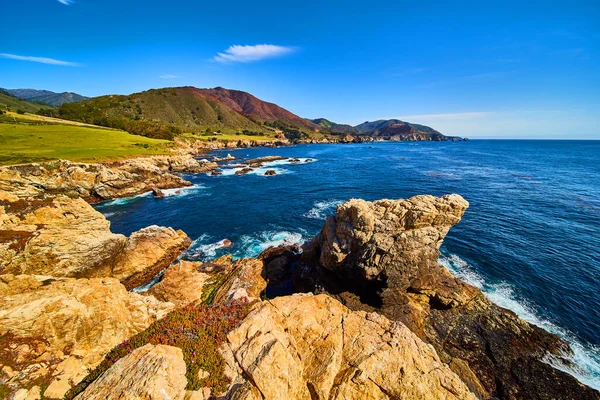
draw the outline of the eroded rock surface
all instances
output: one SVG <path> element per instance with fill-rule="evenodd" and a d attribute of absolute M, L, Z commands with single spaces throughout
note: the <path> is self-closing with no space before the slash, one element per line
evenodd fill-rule
<path fill-rule="evenodd" d="M 460 399 L 476 399 L 467 387 L 450 368 L 442 363 L 433 349 L 422 341 L 400 322 L 393 322 L 378 314 L 351 311 L 329 296 L 294 295 L 260 303 L 236 329 L 230 332 L 223 350 L 233 382 L 227 398 L 244 399 Z"/>
<path fill-rule="evenodd" d="M 150 289 L 148 293 L 161 300 L 172 302 L 180 306 L 193 303 L 198 304 L 203 302 L 208 303 L 230 301 L 245 298 L 251 301 L 259 300 L 267 285 L 264 275 L 264 270 L 262 261 L 254 259 L 242 259 L 233 261 L 231 254 L 206 263 L 183 261 L 172 265 L 167 269 L 161 281 Z"/>
<path fill-rule="evenodd" d="M 87 279 L 56 278 L 44 276 L 22 275 L 17 276 L 0 274 L 0 368 L 3 372 L 10 371 L 7 385 L 12 388 L 28 390 L 35 386 L 48 385 L 43 394 L 47 398 L 62 398 L 67 391 L 87 375 L 88 371 L 100 363 L 108 351 L 133 335 L 145 329 L 153 322 L 161 318 L 174 308 L 174 304 L 161 302 L 154 298 L 128 292 L 115 278 Z"/>
<path fill-rule="evenodd" d="M 0 197 L 0 212 L 0 273 L 49 275 L 56 277 L 102 277 L 113 276 L 122 281 L 129 289 L 146 282 L 176 259 L 192 242 L 182 231 L 176 231 L 171 228 L 152 226 L 134 233 L 128 238 L 122 235 L 110 233 L 110 223 L 98 212 L 82 199 L 72 199 L 65 196 L 57 196 L 50 199 L 28 201 L 6 197 Z"/>
<path fill-rule="evenodd" d="M 132 196 L 151 191 L 155 188 L 162 189 L 190 186 L 192 184 L 171 172 L 199 173 L 211 171 L 218 168 L 218 164 L 207 161 L 198 161 L 190 155 L 173 155 L 138 158 L 104 164 L 93 164 L 79 163 L 63 160 L 39 164 L 31 164 L 0 167 L 0 191 L 7 192 L 20 199 L 43 198 L 62 194 L 73 198 L 80 197 L 88 201 L 95 201 Z"/>
<path fill-rule="evenodd" d="M 148 344 L 135 350 L 127 356 L 119 360 L 80 394 L 75 399 L 82 400 L 144 399 L 148 400 L 183 399 L 186 393 L 185 389 L 187 382 L 185 375 L 186 367 L 181 349 L 170 346 Z"/>
<path fill-rule="evenodd" d="M 327 220 L 321 232 L 307 248 L 303 257 L 301 277 L 306 290 L 323 290 L 335 296 L 353 309 L 364 309 L 376 311 L 394 320 L 401 321 L 422 339 L 434 345 L 442 360 L 453 368 L 480 398 L 538 399 L 571 398 L 598 399 L 600 395 L 571 376 L 552 367 L 543 361 L 549 355 L 568 364 L 562 357 L 570 352 L 569 346 L 559 338 L 518 318 L 513 312 L 494 305 L 477 289 L 457 279 L 438 263 L 439 247 L 451 227 L 459 222 L 469 203 L 456 194 L 438 198 L 431 196 L 416 196 L 407 200 L 383 200 L 372 202 L 352 200 L 338 207 L 336 215 Z"/>

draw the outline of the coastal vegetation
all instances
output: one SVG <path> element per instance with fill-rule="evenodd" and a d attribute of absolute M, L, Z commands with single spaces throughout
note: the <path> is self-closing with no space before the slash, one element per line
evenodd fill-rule
<path fill-rule="evenodd" d="M 122 358 L 130 354 L 134 350 L 147 344 L 175 346 L 182 350 L 186 366 L 187 390 L 198 390 L 204 387 L 209 387 L 213 392 L 218 393 L 225 392 L 231 380 L 224 374 L 225 362 L 218 349 L 226 339 L 226 335 L 244 319 L 250 310 L 251 303 L 241 300 L 228 303 L 221 303 L 213 305 L 189 305 L 170 313 L 163 319 L 155 322 L 144 331 L 127 340 L 108 353 L 102 363 L 89 374 L 85 379 L 66 394 L 65 399 L 72 399 L 84 390 L 91 383 Z"/>
<path fill-rule="evenodd" d="M 60 159 L 68 159 L 74 161 L 89 162 L 93 161 L 97 162 L 129 157 L 154 154 L 165 154 L 174 142 L 132 135 L 124 131 L 96 127 L 27 114 L 21 115 L 10 112 L 0 115 L 0 165 L 4 165 L 46 161 Z"/>

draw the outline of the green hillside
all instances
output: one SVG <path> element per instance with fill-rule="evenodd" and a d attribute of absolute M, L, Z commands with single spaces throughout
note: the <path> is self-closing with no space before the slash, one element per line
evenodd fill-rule
<path fill-rule="evenodd" d="M 31 103 L 20 99 L 3 90 L 0 90 L 0 111 L 20 111 L 32 113 L 35 113 L 42 109 L 50 109 L 51 107 L 44 105 Z"/>
<path fill-rule="evenodd" d="M 274 135 L 274 130 L 256 123 L 219 102 L 207 100 L 182 90 L 172 89 L 157 89 L 134 94 L 127 96 L 116 95 L 99 97 L 76 103 L 64 104 L 57 110 L 57 115 L 66 119 L 121 129 L 139 135 L 168 139 L 185 132 L 198 135 L 216 132 L 227 134 L 242 133 Z"/>
<path fill-rule="evenodd" d="M 0 165 L 48 161 L 59 159 L 87 162 L 96 162 L 135 156 L 166 153 L 173 143 L 166 141 L 137 136 L 122 131 L 90 126 L 85 126 L 81 124 L 28 114 L 22 115 L 10 112 L 0 115 Z"/>

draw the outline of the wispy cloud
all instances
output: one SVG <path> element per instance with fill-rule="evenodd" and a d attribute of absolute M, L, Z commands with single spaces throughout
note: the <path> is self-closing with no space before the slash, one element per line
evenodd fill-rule
<path fill-rule="evenodd" d="M 160 76 L 161 79 L 173 79 L 178 78 L 178 76 L 170 74 L 165 74 Z"/>
<path fill-rule="evenodd" d="M 58 2 L 65 5 L 69 5 L 73 3 L 73 0 L 58 0 Z"/>
<path fill-rule="evenodd" d="M 81 64 L 73 62 L 64 61 L 50 58 L 43 57 L 25 56 L 4 53 L 0 53 L 0 57 L 10 59 L 16 60 L 33 62 L 45 64 L 64 66 L 81 66 Z"/>
<path fill-rule="evenodd" d="M 231 46 L 222 53 L 218 53 L 214 58 L 215 61 L 222 63 L 242 62 L 243 63 L 257 61 L 265 59 L 278 57 L 289 54 L 295 51 L 294 47 L 281 46 L 267 44 L 262 44 L 258 45 L 235 45 Z"/>
<path fill-rule="evenodd" d="M 485 118 L 490 116 L 494 114 L 494 112 L 464 112 L 460 113 L 452 113 L 432 114 L 410 115 L 398 117 L 399 119 L 411 122 L 417 120 L 468 120 L 480 118 Z"/>

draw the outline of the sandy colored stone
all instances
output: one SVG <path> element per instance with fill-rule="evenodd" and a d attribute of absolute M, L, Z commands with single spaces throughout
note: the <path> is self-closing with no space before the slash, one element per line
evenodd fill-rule
<path fill-rule="evenodd" d="M 163 317 L 174 308 L 174 304 L 159 302 L 154 298 L 128 292 L 115 278 L 87 279 L 57 278 L 27 275 L 0 275 L 0 336 L 5 335 L 2 351 L 5 358 L 0 359 L 0 366 L 9 365 L 15 373 L 9 381 L 9 387 L 21 388 L 38 379 L 50 384 L 43 395 L 53 398 L 61 398 L 67 390 L 86 376 L 89 370 L 95 367 L 113 347 L 146 328 L 153 322 Z"/>
<path fill-rule="evenodd" d="M 187 382 L 185 375 L 186 367 L 181 349 L 171 346 L 147 344 L 118 361 L 75 398 L 79 400 L 115 400 L 119 399 L 138 400 L 183 400 L 186 395 L 185 389 Z"/>
<path fill-rule="evenodd" d="M 182 231 L 176 231 L 171 228 L 152 226 L 133 233 L 129 238 L 110 232 L 110 222 L 100 213 L 82 199 L 72 199 L 65 196 L 58 196 L 49 200 L 21 200 L 5 203 L 5 213 L 0 223 L 0 269 L 2 273 L 48 275 L 58 277 L 98 277 L 113 276 L 122 281 L 129 289 L 146 282 L 176 259 L 192 242 Z"/>
<path fill-rule="evenodd" d="M 212 278 L 211 272 L 201 272 L 201 267 L 204 263 L 185 261 L 181 261 L 170 266 L 165 272 L 161 281 L 152 287 L 148 293 L 153 296 L 162 301 L 168 301 L 173 303 L 180 307 L 188 304 L 201 302 L 205 287 Z"/>
<path fill-rule="evenodd" d="M 326 295 L 293 295 L 259 303 L 237 329 L 229 333 L 223 352 L 227 361 L 227 371 L 234 380 L 227 398 L 246 399 L 459 399 L 476 399 L 466 386 L 447 365 L 443 364 L 431 346 L 424 343 L 404 325 L 374 313 L 352 312 L 337 301 Z"/>

